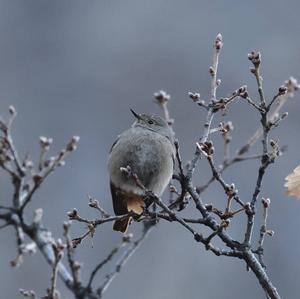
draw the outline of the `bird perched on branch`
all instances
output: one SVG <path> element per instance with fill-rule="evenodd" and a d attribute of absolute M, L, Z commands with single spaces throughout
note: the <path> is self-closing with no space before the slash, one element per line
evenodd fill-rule
<path fill-rule="evenodd" d="M 136 182 L 133 177 L 127 175 L 120 170 L 129 166 L 132 172 L 137 175 L 139 180 L 147 190 L 154 192 L 157 196 L 161 195 L 167 186 L 173 174 L 174 160 L 174 151 L 173 134 L 165 120 L 156 115 L 148 114 L 138 114 L 132 110 L 131 111 L 136 119 L 131 128 L 120 134 L 112 147 L 109 155 L 108 168 L 110 179 L 110 186 L 114 211 L 116 215 L 124 215 L 131 211 L 137 214 L 141 214 L 145 206 L 143 197 L 144 191 Z M 133 218 L 128 217 L 114 222 L 113 229 L 125 233 Z"/>

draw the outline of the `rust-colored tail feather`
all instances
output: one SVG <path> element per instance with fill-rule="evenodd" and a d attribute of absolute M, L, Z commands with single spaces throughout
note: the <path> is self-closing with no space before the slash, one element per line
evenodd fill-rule
<path fill-rule="evenodd" d="M 112 181 L 110 184 L 114 211 L 116 215 L 125 215 L 129 212 L 133 212 L 139 215 L 143 213 L 145 205 L 143 197 L 141 195 L 137 195 L 132 192 L 127 192 L 115 187 Z M 132 217 L 131 217 L 120 220 L 116 220 L 113 226 L 113 230 L 123 232 L 121 233 L 126 233 L 128 227 L 132 221 Z"/>
<path fill-rule="evenodd" d="M 113 229 L 114 231 L 118 231 L 123 233 L 127 233 L 126 232 L 131 221 L 131 217 L 127 218 L 121 220 L 117 220 L 114 222 Z"/>

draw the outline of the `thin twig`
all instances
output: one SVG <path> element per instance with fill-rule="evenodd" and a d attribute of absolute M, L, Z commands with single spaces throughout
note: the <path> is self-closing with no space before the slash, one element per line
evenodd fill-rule
<path fill-rule="evenodd" d="M 258 243 L 258 248 L 254 251 L 253 252 L 257 254 L 261 265 L 262 265 L 263 268 L 266 268 L 266 266 L 263 260 L 264 253 L 264 249 L 263 247 L 264 241 L 266 234 L 273 236 L 274 232 L 270 230 L 267 230 L 267 224 L 268 210 L 270 206 L 270 199 L 268 198 L 264 198 L 262 199 L 263 215 L 263 220 L 262 224 L 260 228 L 260 235 Z"/>
<path fill-rule="evenodd" d="M 67 144 L 64 149 L 62 149 L 58 155 L 50 165 L 45 171 L 41 171 L 41 172 L 33 177 L 33 184 L 30 189 L 27 193 L 20 208 L 21 213 L 22 212 L 30 201 L 34 193 L 45 180 L 57 167 L 62 165 L 64 164 L 64 160 L 67 154 L 74 151 L 76 148 L 79 141 L 79 137 L 77 136 L 73 136 L 72 138 Z"/>
<path fill-rule="evenodd" d="M 97 294 L 98 294 L 101 299 L 103 295 L 103 294 L 107 289 L 114 279 L 120 272 L 125 264 L 129 259 L 135 252 L 146 238 L 152 230 L 154 226 L 152 225 L 150 226 L 145 226 L 145 227 L 140 238 L 133 242 L 131 247 L 127 249 L 111 271 L 107 274 L 103 283 L 97 290 Z"/>
<path fill-rule="evenodd" d="M 220 53 L 223 46 L 222 35 L 218 34 L 216 38 L 214 43 L 213 62 L 212 66 L 210 67 L 211 81 L 211 98 L 209 104 L 209 108 L 207 113 L 206 122 L 204 125 L 204 130 L 201 140 L 200 138 L 200 142 L 204 143 L 208 140 L 211 126 L 214 114 L 215 113 L 214 108 L 214 103 L 216 99 L 216 93 L 218 85 L 217 82 L 217 77 L 219 58 Z M 200 157 L 200 152 L 196 146 L 196 149 L 194 157 L 191 162 L 186 176 L 188 180 L 191 180 L 193 172 L 194 172 L 195 168 Z"/>
<path fill-rule="evenodd" d="M 125 236 L 122 238 L 122 242 L 112 249 L 108 256 L 95 267 L 91 274 L 86 288 L 89 289 L 91 289 L 92 283 L 98 271 L 102 269 L 103 266 L 113 259 L 113 258 L 125 244 L 130 244 L 132 236 L 130 234 L 129 236 Z"/>
<path fill-rule="evenodd" d="M 56 258 L 58 259 L 55 259 L 55 264 L 54 262 L 52 273 L 51 280 L 51 284 L 49 292 L 49 299 L 57 299 L 56 292 L 57 277 L 58 271 L 58 266 L 60 259 Z"/>

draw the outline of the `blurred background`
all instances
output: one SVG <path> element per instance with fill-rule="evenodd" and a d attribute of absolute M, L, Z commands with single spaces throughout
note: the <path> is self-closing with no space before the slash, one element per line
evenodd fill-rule
<path fill-rule="evenodd" d="M 290 76 L 300 77 L 299 1 L 184 1 L 105 1 L 22 1 L 0 1 L 0 113 L 3 118 L 8 117 L 8 106 L 13 104 L 19 113 L 13 129 L 15 142 L 23 158 L 29 152 L 33 160 L 37 158 L 39 147 L 38 138 L 42 135 L 54 138 L 52 153 L 57 153 L 73 134 L 81 137 L 79 149 L 66 160 L 66 165 L 51 176 L 37 193 L 28 211 L 28 218 L 37 207 L 45 209 L 44 222 L 57 238 L 62 236 L 62 223 L 68 211 L 76 207 L 82 215 L 91 218 L 98 216 L 87 204 L 87 194 L 96 197 L 108 211 L 112 212 L 106 165 L 109 150 L 117 135 L 132 124 L 133 118 L 129 111 L 162 113 L 153 100 L 153 93 L 163 88 L 171 95 L 170 112 L 175 121 L 174 127 L 181 146 L 183 161 L 191 159 L 197 139 L 201 136 L 205 113 L 187 97 L 188 91 L 200 92 L 203 99 L 209 99 L 210 80 L 208 69 L 211 63 L 213 41 L 220 31 L 223 36 L 224 44 L 219 67 L 219 78 L 223 80 L 217 96 L 225 96 L 246 83 L 252 98 L 257 99 L 255 81 L 249 70 L 248 51 L 260 50 L 263 58 L 262 69 L 266 96 L 270 98 L 276 93 L 279 86 Z M 236 259 L 215 256 L 193 241 L 192 236 L 177 224 L 161 222 L 130 260 L 105 294 L 106 299 L 124 298 L 164 299 L 171 298 L 241 298 L 245 299 L 266 298 L 253 274 L 248 272 L 244 263 Z M 270 197 L 272 201 L 268 226 L 275 231 L 274 237 L 265 239 L 265 257 L 269 275 L 283 298 L 298 299 L 300 291 L 300 265 L 299 202 L 284 195 L 284 177 L 300 162 L 299 149 L 300 143 L 299 132 L 300 94 L 296 94 L 284 108 L 290 115 L 272 134 L 273 138 L 288 146 L 288 150 L 270 169 L 264 180 L 261 196 Z M 42 296 L 50 283 L 50 269 L 40 253 L 25 258 L 23 265 L 17 269 L 10 268 L 9 261 L 16 257 L 15 235 L 11 228 L 0 231 L 0 278 L 1 298 L 21 298 L 18 288 L 33 289 Z M 97 228 L 95 237 L 84 242 L 77 250 L 77 259 L 83 263 L 82 278 L 86 281 L 93 266 L 109 253 L 111 248 L 120 241 L 121 235 L 112 231 L 110 223 Z M 259 116 L 246 103 L 239 101 L 228 109 L 226 115 L 215 118 L 215 127 L 221 121 L 232 120 L 235 128 L 231 148 L 233 154 L 259 126 Z M 254 189 L 259 161 L 250 161 L 233 166 L 224 176 L 227 182 L 235 182 L 243 201 L 249 201 Z M 226 201 L 219 184 L 214 184 L 203 195 L 203 200 L 224 209 Z M 8 205 L 12 189 L 7 175 L 0 173 L 0 202 Z M 232 221 L 229 233 L 237 239 L 242 239 L 245 229 L 245 216 L 241 215 Z M 210 172 L 204 159 L 195 172 L 194 185 L 202 185 L 210 176 Z M 216 160 L 221 163 L 223 151 L 222 139 L 216 134 Z M 76 223 L 72 227 L 73 237 L 85 232 L 85 227 Z M 260 206 L 253 238 L 257 240 L 261 219 Z M 138 236 L 142 226 L 134 223 L 129 230 Z M 59 283 L 63 298 L 72 298 L 71 294 Z M 258 153 L 261 147 L 260 141 L 252 150 L 252 154 Z M 193 215 L 192 205 L 184 214 Z M 99 285 L 103 274 L 94 281 Z"/>

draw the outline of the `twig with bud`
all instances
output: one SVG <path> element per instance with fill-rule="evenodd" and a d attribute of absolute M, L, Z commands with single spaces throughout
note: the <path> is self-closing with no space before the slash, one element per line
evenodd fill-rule
<path fill-rule="evenodd" d="M 188 92 L 188 96 L 193 100 L 193 102 L 197 104 L 201 107 L 205 108 L 207 110 L 209 109 L 208 105 L 205 102 L 205 101 L 200 98 L 200 93 L 198 93 Z"/>
<path fill-rule="evenodd" d="M 263 221 L 261 226 L 260 229 L 260 235 L 258 243 L 258 247 L 256 250 L 252 251 L 257 254 L 262 267 L 266 268 L 266 266 L 263 260 L 264 252 L 263 243 L 264 245 L 264 240 L 266 235 L 272 236 L 274 235 L 274 231 L 267 229 L 267 222 L 268 212 L 270 205 L 271 202 L 269 198 L 262 198 L 263 217 Z"/>
<path fill-rule="evenodd" d="M 169 100 L 170 102 L 171 96 L 164 91 L 163 90 L 159 90 L 161 91 L 154 93 L 154 97 L 157 103 L 162 108 L 164 115 L 164 117 L 167 123 L 170 127 L 174 135 L 174 132 L 172 128 L 173 122 L 174 124 L 174 119 L 171 118 L 167 107 Z"/>
<path fill-rule="evenodd" d="M 236 213 L 230 210 L 231 202 L 233 198 L 238 204 L 242 206 L 243 210 L 244 208 L 244 204 L 238 195 L 238 192 L 234 184 L 228 185 L 222 177 L 220 173 L 217 169 L 214 163 L 213 158 L 214 148 L 212 142 L 208 142 L 201 144 L 197 143 L 198 148 L 207 159 L 211 169 L 214 177 L 220 184 L 224 190 L 228 198 L 226 209 L 224 214 L 227 215 L 231 216 L 231 217 L 236 214 Z"/>
<path fill-rule="evenodd" d="M 111 216 L 101 207 L 101 206 L 98 200 L 94 198 L 91 197 L 91 196 L 87 196 L 89 197 L 89 207 L 93 208 L 99 211 L 101 215 L 103 218 L 107 218 Z"/>
<path fill-rule="evenodd" d="M 87 231 L 80 236 L 75 238 L 72 240 L 72 244 L 73 248 L 76 248 L 83 240 L 89 236 L 93 238 L 95 231 L 95 229 L 97 226 L 107 222 L 110 222 L 127 218 L 131 216 L 131 213 L 125 215 L 117 216 L 113 216 L 105 215 L 107 216 L 100 218 L 102 219 L 91 220 L 81 217 L 78 212 L 75 208 L 73 210 L 68 212 L 67 214 L 70 220 L 76 221 L 87 224 Z"/>
<path fill-rule="evenodd" d="M 205 124 L 204 125 L 204 130 L 203 135 L 199 141 L 203 143 L 207 141 L 209 137 L 212 122 L 215 111 L 214 109 L 214 105 L 216 101 L 216 93 L 217 89 L 221 82 L 217 80 L 218 65 L 219 61 L 219 57 L 223 44 L 222 35 L 218 34 L 214 42 L 213 49 L 214 47 L 213 56 L 213 61 L 212 65 L 209 70 L 211 77 L 211 98 L 208 105 L 208 110 Z M 191 162 L 188 170 L 186 175 L 188 180 L 191 180 L 194 171 L 200 157 L 200 153 L 197 147 L 196 148 L 195 155 Z"/>
<path fill-rule="evenodd" d="M 81 285 L 81 281 L 80 274 L 81 264 L 77 261 L 75 260 L 74 255 L 74 249 L 70 235 L 70 233 L 71 221 L 65 221 L 63 224 L 64 237 L 66 242 L 66 246 L 68 262 L 69 266 L 71 270 L 73 281 L 73 286 L 75 290 L 79 290 Z"/>
<path fill-rule="evenodd" d="M 47 290 L 48 294 L 47 299 L 59 299 L 60 297 L 59 293 L 56 288 L 58 271 L 58 266 L 60 262 L 63 257 L 63 252 L 65 248 L 65 246 L 59 238 L 53 245 L 52 244 L 55 259 L 52 268 L 51 285 L 49 289 Z"/>
<path fill-rule="evenodd" d="M 169 207 L 171 210 L 176 207 L 179 211 L 184 209 L 188 203 L 187 196 L 187 185 L 188 181 L 183 169 L 182 161 L 180 153 L 180 148 L 178 140 L 175 140 L 174 144 L 175 148 L 175 155 L 178 166 L 179 171 L 178 175 L 173 175 L 173 178 L 175 178 L 179 181 L 181 189 L 181 193 L 178 193 L 174 185 L 171 189 L 170 187 L 170 192 L 173 193 L 177 193 L 178 196 L 176 200 L 170 203 Z"/>
<path fill-rule="evenodd" d="M 12 159 L 16 167 L 19 176 L 22 177 L 24 176 L 24 171 L 22 168 L 22 164 L 20 160 L 19 156 L 14 144 L 13 140 L 11 136 L 11 128 L 14 121 L 17 115 L 17 112 L 14 106 L 9 106 L 9 110 L 10 116 L 6 125 L 3 123 L 1 126 L 3 130 L 2 131 L 4 134 L 5 138 L 10 150 L 12 157 Z"/>
<path fill-rule="evenodd" d="M 252 51 L 252 52 L 248 54 L 248 59 L 252 62 L 253 66 L 253 68 L 250 68 L 251 73 L 253 73 L 256 79 L 257 84 L 258 88 L 258 92 L 260 97 L 260 107 L 263 109 L 267 108 L 266 107 L 266 102 L 262 86 L 262 81 L 263 81 L 262 77 L 260 73 L 261 56 L 260 52 L 258 52 Z"/>
<path fill-rule="evenodd" d="M 30 201 L 32 197 L 35 192 L 43 182 L 52 172 L 56 170 L 57 167 L 66 165 L 64 160 L 67 154 L 72 152 L 76 150 L 78 143 L 80 139 L 79 136 L 73 136 L 69 142 L 66 145 L 60 152 L 57 156 L 44 163 L 40 160 L 38 173 L 37 173 L 32 176 L 32 180 L 31 184 L 28 184 L 28 189 L 27 193 L 24 197 L 21 205 L 20 210 L 23 211 Z M 50 138 L 41 137 L 40 139 L 41 149 L 42 153 L 46 153 L 49 149 L 51 142 L 52 144 L 52 139 Z M 41 154 L 42 159 L 44 156 L 44 154 Z"/>

